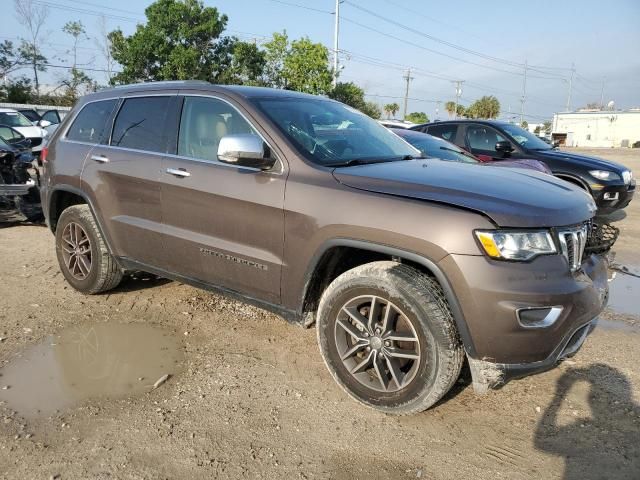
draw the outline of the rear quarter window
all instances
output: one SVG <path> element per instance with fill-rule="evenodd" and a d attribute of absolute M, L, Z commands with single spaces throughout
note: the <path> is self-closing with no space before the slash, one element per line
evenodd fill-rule
<path fill-rule="evenodd" d="M 117 103 L 117 99 L 106 100 L 93 102 L 86 105 L 83 108 L 74 120 L 66 134 L 66 138 L 69 140 L 91 143 L 99 143 L 105 133 L 107 121 Z"/>

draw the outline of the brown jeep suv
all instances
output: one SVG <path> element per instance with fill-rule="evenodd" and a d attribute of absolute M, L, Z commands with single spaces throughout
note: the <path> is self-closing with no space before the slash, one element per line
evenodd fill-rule
<path fill-rule="evenodd" d="M 83 97 L 60 125 L 44 152 L 43 205 L 48 225 L 55 234 L 56 252 L 64 277 L 78 291 L 93 294 L 115 288 L 127 271 L 141 270 L 245 299 L 309 327 L 315 320 L 320 351 L 335 381 L 356 400 L 385 412 L 403 414 L 421 411 L 436 403 L 456 381 L 466 357 L 477 391 L 501 385 L 510 379 L 546 369 L 578 350 L 608 299 L 606 264 L 602 257 L 585 253 L 595 207 L 592 198 L 576 187 L 539 172 L 424 159 L 409 144 L 357 110 L 328 99 L 287 91 L 252 87 L 220 86 L 191 81 L 152 83 L 119 87 Z"/>

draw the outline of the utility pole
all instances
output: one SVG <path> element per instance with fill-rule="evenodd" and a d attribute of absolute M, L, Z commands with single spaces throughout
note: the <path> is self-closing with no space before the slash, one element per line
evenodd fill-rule
<path fill-rule="evenodd" d="M 603 77 L 602 82 L 601 92 L 600 103 L 600 109 L 603 110 L 604 108 L 603 99 L 604 101 L 604 90 L 606 77 Z"/>
<path fill-rule="evenodd" d="M 520 126 L 522 126 L 524 121 L 524 113 L 526 97 L 526 93 L 527 71 L 527 60 L 525 59 L 524 67 L 523 88 L 521 100 L 520 124 Z"/>
<path fill-rule="evenodd" d="M 335 13 L 334 36 L 334 50 L 333 73 L 332 86 L 335 88 L 337 84 L 338 75 L 339 71 L 339 61 L 338 57 L 339 49 L 339 9 L 341 0 L 336 0 L 335 5 Z"/>
<path fill-rule="evenodd" d="M 575 66 L 573 62 L 571 68 L 571 73 L 568 86 L 568 95 L 566 107 L 566 111 L 568 112 L 570 111 L 573 81 L 574 76 L 575 72 Z"/>
<path fill-rule="evenodd" d="M 412 79 L 413 81 L 413 77 L 411 77 L 411 68 L 408 68 L 407 73 L 403 78 L 404 78 L 406 82 L 406 86 L 404 100 L 403 116 L 403 120 L 406 118 L 407 114 L 407 110 L 409 91 L 409 84 Z"/>
<path fill-rule="evenodd" d="M 456 84 L 456 90 L 455 88 L 456 98 L 455 105 L 454 118 L 457 119 L 458 117 L 458 109 L 459 99 L 462 93 L 462 85 L 465 81 L 459 80 L 452 82 Z"/>

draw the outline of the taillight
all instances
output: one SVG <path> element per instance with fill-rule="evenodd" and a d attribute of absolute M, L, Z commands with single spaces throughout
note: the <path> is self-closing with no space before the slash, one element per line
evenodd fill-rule
<path fill-rule="evenodd" d="M 42 163 L 46 163 L 47 161 L 48 147 L 44 147 L 41 149 L 40 158 L 40 159 Z"/>

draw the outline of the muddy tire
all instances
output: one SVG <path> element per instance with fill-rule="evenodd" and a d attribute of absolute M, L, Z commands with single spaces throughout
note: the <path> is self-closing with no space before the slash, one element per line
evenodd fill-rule
<path fill-rule="evenodd" d="M 123 273 L 113 257 L 108 250 L 88 205 L 74 205 L 64 210 L 60 216 L 56 229 L 56 252 L 60 268 L 65 278 L 76 290 L 88 294 L 95 294 L 115 288 L 121 281 Z"/>
<path fill-rule="evenodd" d="M 459 376 L 464 357 L 464 353 L 454 321 L 440 286 L 435 280 L 412 267 L 391 261 L 382 261 L 362 265 L 346 272 L 335 279 L 324 292 L 320 301 L 317 318 L 317 333 L 321 354 L 333 378 L 351 397 L 365 405 L 390 414 L 405 415 L 420 412 L 432 406 L 448 392 Z"/>

